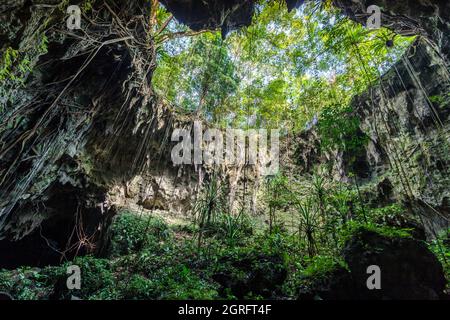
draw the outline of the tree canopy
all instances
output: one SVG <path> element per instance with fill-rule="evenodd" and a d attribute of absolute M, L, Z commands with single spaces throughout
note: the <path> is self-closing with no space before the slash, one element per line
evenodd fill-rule
<path fill-rule="evenodd" d="M 312 121 L 320 120 L 323 109 L 330 115 L 330 109 L 335 113 L 348 112 L 351 99 L 379 78 L 401 55 L 414 39 L 399 36 L 387 29 L 370 30 L 348 19 L 336 9 L 319 2 L 311 2 L 289 13 L 279 2 L 261 0 L 251 26 L 232 33 L 223 41 L 219 31 L 201 33 L 191 37 L 178 37 L 161 45 L 158 52 L 158 65 L 153 82 L 156 92 L 182 110 L 201 114 L 207 119 L 221 126 L 278 128 L 295 132 L 304 129 Z M 180 34 L 179 29 L 186 28 L 171 20 L 166 32 Z"/>

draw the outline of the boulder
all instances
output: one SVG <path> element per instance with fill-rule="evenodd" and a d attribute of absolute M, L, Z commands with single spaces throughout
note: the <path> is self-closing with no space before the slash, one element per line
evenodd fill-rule
<path fill-rule="evenodd" d="M 387 236 L 364 228 L 359 228 L 347 242 L 342 253 L 348 268 L 339 267 L 330 271 L 328 275 L 319 279 L 305 279 L 305 284 L 299 288 L 298 298 L 302 300 L 322 299 L 327 300 L 436 300 L 449 298 L 444 294 L 446 281 L 442 265 L 422 241 L 406 237 Z M 367 284 L 368 280 L 374 273 L 367 270 L 371 266 L 378 266 L 380 270 L 380 289 L 369 289 Z"/>

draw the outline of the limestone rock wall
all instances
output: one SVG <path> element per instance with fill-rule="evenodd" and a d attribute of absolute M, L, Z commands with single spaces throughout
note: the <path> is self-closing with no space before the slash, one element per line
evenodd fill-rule
<path fill-rule="evenodd" d="M 316 165 L 326 163 L 331 164 L 330 174 L 335 180 L 348 181 L 349 173 L 355 173 L 359 184 L 364 187 L 385 191 L 384 197 L 389 200 L 404 201 L 412 204 L 414 210 L 430 235 L 436 230 L 448 228 L 450 216 L 450 155 L 449 150 L 450 136 L 449 132 L 450 98 L 450 68 L 438 53 L 426 42 L 418 41 L 406 53 L 380 80 L 352 102 L 354 111 L 360 122 L 360 128 L 369 138 L 365 151 L 351 163 L 347 161 L 350 157 L 339 151 L 324 153 L 320 151 L 320 136 L 315 126 L 297 137 L 297 150 L 293 157 L 300 174 L 309 174 Z"/>

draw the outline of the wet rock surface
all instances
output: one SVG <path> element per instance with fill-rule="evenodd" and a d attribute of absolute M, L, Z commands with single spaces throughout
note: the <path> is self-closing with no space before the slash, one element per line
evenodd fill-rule
<path fill-rule="evenodd" d="M 228 291 L 239 299 L 245 299 L 250 293 L 254 297 L 260 296 L 267 299 L 275 297 L 278 293 L 287 276 L 287 271 L 283 265 L 283 260 L 281 256 L 261 254 L 257 255 L 244 256 L 239 259 L 229 258 L 222 258 L 221 263 L 224 267 L 221 271 L 213 275 L 213 279 L 222 286 L 221 295 L 226 297 Z"/>
<path fill-rule="evenodd" d="M 119 35 L 121 27 L 116 24 L 85 30 L 103 44 L 88 66 L 83 66 L 90 51 L 98 49 L 89 41 L 69 38 L 52 31 L 48 33 L 48 50 L 37 50 L 42 39 L 43 26 L 63 29 L 65 12 L 57 9 L 58 1 L 35 1 L 31 4 L 52 4 L 53 11 L 41 6 L 29 7 L 30 1 L 9 1 L 1 10 L 2 19 L 0 40 L 2 53 L 7 47 L 28 50 L 32 66 L 40 66 L 26 79 L 25 86 L 10 85 L 3 88 L 10 94 L 1 97 L 13 109 L 2 116 L 11 120 L 2 132 L 4 137 L 0 160 L 0 170 L 3 176 L 0 185 L 0 239 L 6 238 L 3 249 L 15 251 L 8 241 L 19 241 L 27 236 L 54 243 L 58 250 L 66 248 L 69 236 L 82 218 L 81 236 L 70 241 L 70 246 L 86 238 L 95 245 L 101 243 L 101 235 L 117 209 L 108 194 L 112 189 L 129 181 L 148 168 L 156 168 L 164 150 L 164 144 L 175 120 L 172 113 L 153 94 L 149 85 L 154 67 L 154 52 L 145 47 L 135 51 L 123 41 L 112 42 L 111 28 Z M 371 137 L 366 156 L 362 158 L 358 167 L 371 170 L 368 179 L 380 177 L 389 171 L 389 164 L 408 159 L 403 170 L 393 172 L 387 202 L 405 192 L 416 199 L 428 231 L 433 228 L 441 229 L 446 225 L 442 215 L 449 217 L 449 182 L 448 137 L 441 132 L 448 132 L 449 103 L 434 103 L 430 97 L 439 97 L 449 89 L 445 86 L 448 68 L 433 48 L 419 43 L 407 55 L 409 62 L 405 60 L 383 78 L 383 84 L 360 96 L 354 103 L 362 123 L 361 130 Z M 385 10 L 385 18 L 394 23 L 391 28 L 402 33 L 410 30 L 427 35 L 446 56 L 448 52 L 449 1 L 422 1 L 378 2 Z M 180 20 L 195 30 L 221 28 L 223 35 L 234 29 L 250 24 L 255 2 L 242 0 L 224 1 L 199 1 L 163 0 L 164 5 Z M 136 197 L 149 208 L 182 210 L 190 198 L 191 189 L 178 186 L 172 174 Z M 335 168 L 336 178 L 346 178 L 345 155 L 338 153 L 323 157 L 309 137 L 304 135 L 305 152 L 299 155 L 307 173 L 316 162 L 338 159 Z M 124 2 L 110 0 L 110 4 L 135 33 L 136 40 L 146 37 L 141 19 L 143 1 Z M 338 1 L 338 5 L 352 18 L 362 22 L 360 14 L 367 5 L 366 1 Z M 67 225 L 67 234 L 40 232 L 39 228 L 46 220 Z M 14 125 L 14 113 L 21 109 L 28 109 L 26 120 Z M 394 126 L 375 126 L 383 119 L 393 119 Z M 107 10 L 103 10 L 102 20 L 113 21 L 115 17 Z M 399 144 L 405 148 L 394 152 L 395 159 L 386 158 Z M 145 79 L 139 90 L 131 79 Z M 287 1 L 290 10 L 304 1 Z M 80 70 L 84 71 L 68 86 L 68 80 Z M 404 82 L 396 79 L 398 73 Z"/>
<path fill-rule="evenodd" d="M 390 237 L 365 229 L 361 229 L 356 231 L 352 237 L 346 244 L 342 254 L 349 269 L 337 268 L 329 273 L 325 279 L 313 280 L 311 287 L 300 288 L 299 299 L 346 300 L 350 299 L 355 300 L 436 300 L 449 298 L 445 294 L 446 279 L 441 264 L 423 242 L 410 238 Z M 367 272 L 369 266 L 378 266 L 380 270 L 380 281 L 381 289 L 368 289 L 367 282 L 372 273 Z"/>

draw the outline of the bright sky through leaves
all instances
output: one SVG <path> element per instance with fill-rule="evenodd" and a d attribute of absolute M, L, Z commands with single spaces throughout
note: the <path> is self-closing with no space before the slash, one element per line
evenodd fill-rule
<path fill-rule="evenodd" d="M 334 9 L 322 7 L 319 3 L 311 2 L 290 13 L 278 3 L 263 2 L 257 9 L 252 26 L 232 33 L 223 42 L 219 32 L 209 32 L 191 37 L 183 37 L 165 42 L 159 51 L 158 67 L 153 82 L 156 91 L 178 109 L 203 115 L 217 125 L 240 127 L 274 127 L 292 131 L 302 130 L 313 117 L 319 117 L 324 109 L 331 108 L 337 112 L 348 109 L 352 97 L 366 89 L 369 84 L 375 82 L 401 55 L 414 39 L 396 36 L 387 29 L 369 30 L 349 20 Z M 187 29 L 173 20 L 169 26 L 167 32 L 175 32 Z M 394 38 L 394 45 L 391 49 L 386 42 Z M 161 8 L 161 21 L 168 15 Z"/>

